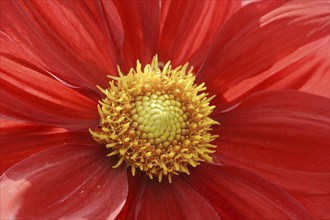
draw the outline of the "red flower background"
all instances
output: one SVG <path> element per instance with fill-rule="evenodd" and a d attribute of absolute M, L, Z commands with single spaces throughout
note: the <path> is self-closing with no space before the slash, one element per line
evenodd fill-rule
<path fill-rule="evenodd" d="M 242 7 L 240 1 L 224 1 L 58 1 L 1 1 L 1 219 L 72 218 L 105 219 L 199 219 L 329 219 L 329 1 L 261 1 Z M 219 146 L 214 156 L 215 164 L 203 164 L 191 170 L 191 175 L 181 175 L 173 179 L 173 183 L 151 181 L 142 174 L 132 177 L 123 166 L 113 170 L 114 159 L 106 157 L 106 148 L 94 143 L 87 129 L 98 127 L 97 100 L 102 97 L 95 86 L 107 87 L 108 81 L 106 75 L 115 74 L 117 63 L 126 72 L 139 59 L 146 65 L 155 53 L 163 61 L 171 60 L 174 66 L 188 62 L 194 67 L 198 83 L 205 82 L 209 93 L 216 96 L 212 103 L 217 106 L 212 117 L 222 124 L 213 130 L 221 136 L 214 142 Z"/>

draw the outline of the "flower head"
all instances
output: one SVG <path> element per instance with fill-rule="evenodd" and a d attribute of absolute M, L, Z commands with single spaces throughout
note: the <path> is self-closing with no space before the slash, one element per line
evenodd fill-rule
<path fill-rule="evenodd" d="M 1 1 L 1 181 L 1 219 L 57 219 L 61 218 L 114 219 L 322 219 L 329 218 L 329 23 L 329 3 L 325 1 L 275 1 L 252 2 L 243 7 L 239 1 Z"/>
<path fill-rule="evenodd" d="M 89 130 L 96 142 L 106 145 L 111 151 L 108 156 L 120 155 L 120 159 L 114 167 L 120 166 L 124 160 L 131 170 L 134 177 L 137 168 L 143 171 L 152 179 L 155 175 L 161 183 L 162 176 L 167 176 L 169 181 L 172 182 L 172 176 L 182 173 L 189 173 L 188 165 L 195 167 L 203 161 L 213 161 L 209 154 L 214 152 L 215 145 L 210 144 L 217 136 L 210 134 L 211 126 L 219 123 L 208 117 L 211 113 L 214 106 L 209 106 L 209 102 L 213 97 L 208 98 L 206 93 L 200 93 L 206 89 L 203 84 L 198 86 L 194 84 L 195 77 L 192 73 L 192 69 L 186 74 L 187 65 L 173 69 L 168 61 L 161 71 L 158 65 L 157 55 L 152 60 L 152 64 L 147 66 L 142 70 L 138 60 L 136 70 L 132 69 L 126 76 L 119 70 L 119 77 L 113 77 L 117 82 L 110 82 L 110 87 L 106 90 L 99 88 L 106 97 L 98 107 L 101 119 L 99 130 Z"/>

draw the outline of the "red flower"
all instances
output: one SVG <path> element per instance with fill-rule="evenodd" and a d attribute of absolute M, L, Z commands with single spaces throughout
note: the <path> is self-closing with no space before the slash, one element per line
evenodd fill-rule
<path fill-rule="evenodd" d="M 329 219 L 329 98 L 329 31 L 329 1 L 275 1 L 252 3 L 240 9 L 240 1 L 183 1 L 179 2 L 159 1 L 1 1 L 1 173 L 1 219 L 71 218 L 108 219 L 221 219 L 325 219 Z M 172 183 L 153 181 L 141 174 L 132 177 L 123 165 L 116 169 L 111 168 L 115 160 L 106 156 L 106 149 L 93 141 L 87 129 L 98 127 L 97 101 L 102 96 L 95 86 L 107 87 L 106 74 L 115 74 L 117 63 L 126 72 L 139 59 L 146 65 L 154 54 L 158 54 L 160 60 L 172 60 L 173 66 L 189 62 L 195 69 L 198 83 L 205 82 L 209 93 L 216 96 L 212 103 L 217 107 L 211 117 L 222 124 L 214 128 L 214 132 L 221 136 L 213 142 L 218 146 L 212 164 L 205 163 L 191 170 L 191 175 L 182 174 L 174 178 Z"/>

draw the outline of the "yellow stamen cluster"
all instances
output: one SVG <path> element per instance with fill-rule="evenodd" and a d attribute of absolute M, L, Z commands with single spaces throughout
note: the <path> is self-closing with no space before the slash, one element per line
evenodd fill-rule
<path fill-rule="evenodd" d="M 188 64 L 172 69 L 169 61 L 161 70 L 158 64 L 157 56 L 155 56 L 151 63 L 142 68 L 141 64 L 137 61 L 136 71 L 132 68 L 126 76 L 118 69 L 119 77 L 109 76 L 112 80 L 108 89 L 99 88 L 106 98 L 99 102 L 98 110 L 100 115 L 100 128 L 89 130 L 95 141 L 104 145 L 112 151 L 107 156 L 118 156 L 118 161 L 114 168 L 118 167 L 125 161 L 134 176 L 137 168 L 143 171 L 152 179 L 156 176 L 160 182 L 165 175 L 171 183 L 172 176 L 182 173 L 189 174 L 188 165 L 194 167 L 205 161 L 212 162 L 211 154 L 216 146 L 210 143 L 218 136 L 210 134 L 211 126 L 219 123 L 208 117 L 214 108 L 208 104 L 213 97 L 207 98 L 208 93 L 202 93 L 206 89 L 203 83 L 198 86 L 194 84 L 195 77 L 192 73 L 192 68 L 187 72 Z"/>

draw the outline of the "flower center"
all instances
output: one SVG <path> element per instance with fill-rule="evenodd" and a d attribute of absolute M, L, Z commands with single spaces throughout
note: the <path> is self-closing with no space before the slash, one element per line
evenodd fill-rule
<path fill-rule="evenodd" d="M 210 134 L 211 126 L 218 123 L 208 117 L 214 108 L 208 104 L 213 97 L 208 98 L 206 93 L 201 92 L 206 89 L 203 84 L 198 86 L 194 84 L 195 77 L 192 73 L 192 69 L 186 72 L 188 64 L 172 69 L 169 61 L 161 70 L 158 65 L 157 55 L 150 64 L 142 70 L 138 60 L 136 70 L 132 68 L 125 77 L 118 67 L 119 77 L 109 76 L 112 80 L 108 89 L 99 88 L 106 97 L 100 103 L 98 107 L 100 118 L 100 127 L 89 131 L 95 141 L 106 146 L 111 151 L 108 156 L 118 155 L 118 161 L 114 168 L 119 167 L 124 161 L 131 169 L 133 177 L 138 169 L 145 172 L 152 179 L 156 176 L 160 183 L 165 175 L 171 183 L 173 175 L 184 173 L 189 174 L 188 166 L 194 167 L 205 161 L 209 162 L 213 160 L 209 154 L 214 152 L 215 145 L 210 144 L 218 136 Z"/>
<path fill-rule="evenodd" d="M 173 95 L 163 94 L 158 91 L 152 94 L 150 92 L 143 96 L 137 96 L 133 105 L 134 106 L 130 113 L 132 114 L 132 119 L 135 121 L 131 124 L 137 131 L 137 136 L 143 139 L 147 139 L 151 144 L 153 144 L 159 148 L 167 147 L 171 144 L 176 144 L 183 139 L 185 134 L 187 134 L 186 123 L 188 117 L 182 109 L 182 105 L 179 101 L 175 100 Z"/>

